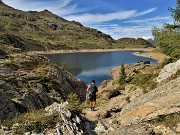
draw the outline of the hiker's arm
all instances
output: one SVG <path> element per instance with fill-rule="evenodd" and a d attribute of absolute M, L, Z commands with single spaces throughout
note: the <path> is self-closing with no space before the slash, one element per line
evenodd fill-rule
<path fill-rule="evenodd" d="M 88 84 L 88 86 L 86 90 L 87 93 L 90 88 L 90 84 Z"/>
<path fill-rule="evenodd" d="M 96 94 L 98 91 L 98 87 L 96 85 L 95 88 Z"/>

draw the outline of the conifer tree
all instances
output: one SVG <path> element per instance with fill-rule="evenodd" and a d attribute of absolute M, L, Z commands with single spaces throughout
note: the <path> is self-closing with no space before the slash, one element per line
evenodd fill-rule
<path fill-rule="evenodd" d="M 177 0 L 176 3 L 176 5 L 177 3 L 176 8 L 169 8 L 169 12 L 170 11 L 173 18 L 174 20 L 175 25 L 176 24 L 180 24 L 180 0 Z"/>
<path fill-rule="evenodd" d="M 120 71 L 121 69 L 119 80 L 119 84 L 123 85 L 124 84 L 126 83 L 126 78 L 125 67 L 123 63 L 122 62 L 121 67 Z"/>

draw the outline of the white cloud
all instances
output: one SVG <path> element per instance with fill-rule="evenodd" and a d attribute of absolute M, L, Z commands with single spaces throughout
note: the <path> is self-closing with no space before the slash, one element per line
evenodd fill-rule
<path fill-rule="evenodd" d="M 61 0 L 50 2 L 30 2 L 22 0 L 3 0 L 3 2 L 17 9 L 20 9 L 26 11 L 33 10 L 37 11 L 41 11 L 45 9 L 51 9 L 62 8 L 68 5 L 72 0 Z"/>
<path fill-rule="evenodd" d="M 129 11 L 125 11 L 113 13 L 101 14 L 86 14 L 76 15 L 72 15 L 65 17 L 67 20 L 75 20 L 85 24 L 89 24 L 96 23 L 106 22 L 114 20 L 119 20 L 126 19 L 134 15 L 135 13 L 135 11 L 133 10 Z"/>
<path fill-rule="evenodd" d="M 149 9 L 145 11 L 137 13 L 136 14 L 134 17 L 141 16 L 152 12 L 156 10 L 158 8 L 153 8 Z"/>
<path fill-rule="evenodd" d="M 128 25 L 123 27 L 118 24 L 112 24 L 104 23 L 91 25 L 91 27 L 95 28 L 107 34 L 111 35 L 114 39 L 118 39 L 124 37 L 135 37 L 133 38 L 143 37 L 145 39 L 152 38 L 152 33 L 151 31 L 153 26 L 157 27 L 161 27 L 163 26 L 163 22 L 166 23 L 171 23 L 174 21 L 169 17 L 156 17 L 152 18 L 148 18 L 143 20 L 135 20 L 127 21 L 125 22 L 135 23 L 134 25 L 128 26 Z"/>
<path fill-rule="evenodd" d="M 162 27 L 164 23 L 172 23 L 173 21 L 171 17 L 170 16 L 166 16 L 162 17 L 158 16 L 156 17 L 143 19 L 141 20 L 135 20 L 127 21 L 123 22 L 126 23 L 126 27 L 125 25 L 124 27 L 119 24 L 102 23 L 90 24 L 90 27 L 92 27 L 101 31 L 112 36 L 114 39 L 118 39 L 124 37 L 135 37 L 133 38 L 143 37 L 145 39 L 152 38 L 152 31 L 151 33 L 152 27 Z M 129 24 L 127 23 L 131 23 L 131 25 Z"/>
<path fill-rule="evenodd" d="M 2 0 L 4 3 L 17 9 L 19 9 L 25 11 L 42 11 L 46 9 L 54 13 L 55 14 L 60 15 L 62 17 L 66 15 L 77 13 L 85 12 L 86 11 L 91 10 L 91 8 L 79 8 L 78 9 L 77 4 L 71 4 L 72 0 L 56 0 L 49 2 L 37 2 L 39 1 L 34 2 L 30 2 L 22 0 Z"/>
<path fill-rule="evenodd" d="M 72 20 L 70 21 L 74 20 L 80 22 L 84 24 L 93 24 L 98 23 L 107 22 L 115 20 L 122 20 L 135 17 L 144 15 L 154 11 L 155 10 L 157 9 L 155 8 L 153 8 L 146 11 L 140 12 L 136 11 L 138 10 L 133 10 L 121 11 L 113 13 L 99 14 L 82 14 L 65 16 L 65 18 L 68 20 Z"/>
<path fill-rule="evenodd" d="M 171 18 L 168 16 L 160 17 L 162 16 L 156 16 L 158 17 L 149 18 L 141 20 L 136 20 L 126 21 L 126 23 L 145 23 L 155 21 L 155 22 L 158 21 L 170 20 Z"/>
<path fill-rule="evenodd" d="M 151 31 L 151 27 L 149 26 L 127 26 L 123 27 L 118 25 L 118 24 L 115 26 L 116 25 L 112 26 L 111 26 L 107 24 L 102 27 L 102 25 L 99 26 L 99 25 L 90 26 L 96 28 L 105 33 L 111 35 L 114 39 L 118 39 L 124 37 L 131 37 L 135 38 L 142 37 L 143 34 L 143 37 L 150 37 L 152 36 Z"/>

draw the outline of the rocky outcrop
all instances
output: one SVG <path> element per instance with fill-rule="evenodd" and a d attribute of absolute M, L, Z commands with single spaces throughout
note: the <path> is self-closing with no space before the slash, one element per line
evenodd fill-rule
<path fill-rule="evenodd" d="M 4 41 L 5 43 L 13 45 L 13 47 L 18 48 L 22 48 L 23 44 L 21 43 L 20 39 L 17 38 L 17 37 L 10 35 L 5 35 L 4 37 Z"/>
<path fill-rule="evenodd" d="M 0 49 L 0 59 L 3 58 L 8 58 L 8 55 L 4 50 Z"/>
<path fill-rule="evenodd" d="M 60 104 L 56 102 L 53 103 L 53 104 L 45 108 L 45 111 L 43 115 L 48 117 L 52 117 L 58 114 L 59 115 L 54 124 L 52 124 L 54 121 L 51 124 L 54 126 L 48 126 L 48 128 L 44 128 L 43 130 L 41 126 L 41 131 L 34 131 L 34 128 L 26 128 L 20 132 L 17 133 L 19 127 L 20 128 L 21 128 L 26 125 L 26 126 L 28 125 L 29 127 L 33 126 L 34 122 L 34 121 L 29 120 L 24 126 L 24 123 L 13 123 L 12 127 L 9 128 L 4 126 L 1 126 L 0 130 L 0 134 L 7 135 L 21 134 L 30 135 L 55 135 L 53 134 L 62 135 L 60 134 L 67 135 L 82 135 L 84 134 L 83 127 L 83 123 L 82 118 L 75 114 L 70 112 L 68 109 L 68 102 L 64 102 Z M 36 125 L 37 127 L 39 126 L 37 125 Z"/>
<path fill-rule="evenodd" d="M 141 123 L 139 122 L 150 120 L 155 118 L 160 115 L 166 115 L 174 113 L 180 112 L 180 107 L 179 109 L 180 103 L 180 98 L 179 100 L 180 92 L 180 77 L 178 77 L 178 78 L 167 83 L 159 87 L 148 93 L 143 95 L 136 98 L 132 101 L 128 105 L 123 108 L 120 115 L 119 120 L 122 125 L 127 125 Z"/>
<path fill-rule="evenodd" d="M 168 64 L 164 66 L 159 75 L 156 79 L 157 82 L 163 82 L 161 81 L 165 80 L 170 77 L 174 74 L 179 70 L 180 70 L 180 58 L 179 60 L 173 63 Z"/>
<path fill-rule="evenodd" d="M 0 90 L 2 94 L 2 99 L 0 103 L 1 108 L 0 111 L 1 116 L 0 117 L 0 121 L 5 119 L 14 117 L 18 114 L 31 110 L 43 108 L 51 104 L 55 101 L 66 100 L 68 95 L 71 93 L 76 93 L 81 101 L 85 101 L 85 91 L 86 87 L 84 83 L 75 77 L 71 74 L 59 68 L 43 56 L 31 56 L 17 54 L 5 60 L 0 60 Z"/>
<path fill-rule="evenodd" d="M 68 102 L 66 102 L 59 104 L 55 102 L 55 103 L 50 106 L 46 107 L 45 109 L 48 113 L 48 115 L 51 115 L 55 113 L 59 113 L 61 118 L 63 122 L 60 126 L 57 122 L 57 127 L 56 125 L 54 132 L 52 129 L 51 134 L 57 134 L 55 133 L 59 134 L 61 133 L 65 135 L 67 134 L 68 135 L 68 134 L 73 135 L 83 135 L 82 126 L 82 122 L 81 118 L 74 114 L 74 116 L 68 109 Z M 51 132 L 47 133 L 50 134 L 50 133 Z"/>
<path fill-rule="evenodd" d="M 143 62 L 140 62 L 133 65 L 134 64 L 126 64 L 125 67 L 125 71 L 127 76 L 126 80 L 127 78 L 127 81 L 131 81 L 129 79 L 133 77 L 133 76 L 139 72 L 141 72 L 141 70 L 144 70 L 142 69 L 152 66 L 149 64 L 147 64 Z M 117 66 L 119 67 L 115 67 L 110 70 L 112 71 L 110 71 L 113 78 L 113 79 L 117 79 L 121 74 L 120 71 L 121 73 L 120 69 L 121 71 L 121 66 Z"/>
<path fill-rule="evenodd" d="M 1 98 L 0 103 L 0 120 L 6 119 L 9 118 L 14 118 L 14 116 L 18 115 L 18 110 L 15 103 L 7 96 L 5 95 L 7 94 L 0 93 L 0 100 Z"/>

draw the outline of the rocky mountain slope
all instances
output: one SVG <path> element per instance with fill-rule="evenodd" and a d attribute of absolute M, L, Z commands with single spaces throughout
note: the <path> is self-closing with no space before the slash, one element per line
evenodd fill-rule
<path fill-rule="evenodd" d="M 54 14 L 47 10 L 39 12 L 33 11 L 26 12 L 14 9 L 6 5 L 1 1 L 0 2 L 0 48 L 9 52 L 16 52 L 37 51 L 60 50 L 67 49 L 65 50 L 72 49 L 97 49 L 120 48 L 129 47 L 129 45 L 133 47 L 147 47 L 152 46 L 148 42 L 142 39 L 134 39 L 130 38 L 125 41 L 120 40 L 116 41 L 109 35 L 105 34 L 98 30 L 90 28 L 84 26 L 78 22 L 72 21 L 68 21 Z"/>
<path fill-rule="evenodd" d="M 26 12 L 14 9 L 6 5 L 1 1 L 0 4 L 0 42 L 1 48 L 5 47 L 13 51 L 26 51 L 41 50 L 76 49 L 85 48 L 83 49 L 102 48 L 113 48 L 112 44 L 114 41 L 111 36 L 105 34 L 95 29 L 85 27 L 81 24 L 77 22 L 73 21 L 68 21 L 54 14 L 47 10 L 39 12 L 33 11 Z"/>
<path fill-rule="evenodd" d="M 131 101 L 132 102 L 124 107 L 123 107 L 122 111 L 121 111 L 119 119 L 121 124 L 124 125 L 136 124 L 141 122 L 151 120 L 156 118 L 161 115 L 167 115 L 180 112 L 180 107 L 179 109 L 180 103 L 180 99 L 177 97 L 180 97 L 180 77 L 178 77 L 178 78 L 160 86 L 152 91 L 139 97 L 138 97 Z"/>
<path fill-rule="evenodd" d="M 0 117 L 0 121 L 9 118 L 13 118 L 19 114 L 26 112 L 30 110 L 45 108 L 46 106 L 50 105 L 54 102 L 65 101 L 70 93 L 76 93 L 81 101 L 85 101 L 85 91 L 86 87 L 84 83 L 67 72 L 53 64 L 47 59 L 43 56 L 30 56 L 22 54 L 12 55 L 10 58 L 0 60 Z"/>

